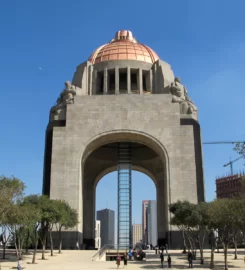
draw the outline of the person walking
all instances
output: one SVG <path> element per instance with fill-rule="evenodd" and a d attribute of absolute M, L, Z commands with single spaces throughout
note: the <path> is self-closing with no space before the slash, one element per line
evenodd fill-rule
<path fill-rule="evenodd" d="M 168 268 L 171 268 L 171 257 L 172 256 L 168 255 L 168 259 L 167 260 L 168 264 Z"/>
<path fill-rule="evenodd" d="M 191 252 L 189 252 L 188 255 L 189 268 L 193 268 L 193 256 Z"/>
<path fill-rule="evenodd" d="M 132 256 L 133 256 L 131 249 L 128 253 L 129 258 L 130 262 L 132 260 Z"/>
<path fill-rule="evenodd" d="M 160 255 L 161 264 L 161 268 L 163 268 L 164 255 L 163 251 Z"/>
<path fill-rule="evenodd" d="M 124 257 L 124 268 L 127 268 L 127 262 L 128 258 L 127 260 L 127 254 L 125 252 Z"/>
<path fill-rule="evenodd" d="M 76 245 L 76 249 L 79 250 L 80 249 L 79 246 L 79 242 L 77 240 Z"/>
<path fill-rule="evenodd" d="M 121 259 L 121 258 L 120 254 L 117 254 L 116 260 L 117 268 L 118 270 L 120 265 Z"/>
<path fill-rule="evenodd" d="M 22 270 L 21 262 L 20 261 L 21 259 L 18 260 L 17 268 L 18 270 Z"/>

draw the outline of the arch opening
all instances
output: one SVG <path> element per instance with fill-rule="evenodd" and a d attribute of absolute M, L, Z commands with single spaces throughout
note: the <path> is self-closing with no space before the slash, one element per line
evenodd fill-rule
<path fill-rule="evenodd" d="M 157 216 L 157 226 L 158 230 L 157 235 L 158 243 L 162 241 L 166 241 L 166 234 L 169 229 L 168 219 L 169 221 L 168 204 L 169 200 L 168 183 L 168 158 L 164 147 L 155 140 L 146 136 L 145 134 L 141 134 L 134 132 L 130 132 L 122 131 L 118 132 L 114 131 L 113 133 L 102 134 L 91 140 L 83 154 L 82 163 L 82 187 L 83 209 L 83 233 L 84 243 L 90 246 L 94 246 L 94 236 L 96 196 L 96 187 L 101 178 L 110 172 L 117 170 L 118 153 L 117 148 L 118 143 L 125 142 L 130 142 L 132 149 L 132 169 L 144 173 L 150 177 L 156 186 Z"/>
<path fill-rule="evenodd" d="M 157 226 L 156 203 L 156 187 L 154 181 L 146 174 L 137 169 L 138 170 L 132 170 L 132 247 L 141 246 L 145 247 L 148 244 L 152 244 L 154 247 L 157 243 Z M 105 243 L 112 244 L 117 244 L 118 223 L 117 216 L 117 170 L 115 169 L 101 177 L 96 187 L 96 216 L 95 214 L 96 223 L 100 222 L 101 228 L 101 242 L 102 248 Z M 151 209 L 150 207 L 147 213 L 147 208 L 143 208 L 143 201 L 148 202 L 150 201 Z M 115 216 L 115 224 L 110 220 L 111 216 Z M 108 190 L 110 189 L 109 196 L 103 196 L 107 194 Z"/>

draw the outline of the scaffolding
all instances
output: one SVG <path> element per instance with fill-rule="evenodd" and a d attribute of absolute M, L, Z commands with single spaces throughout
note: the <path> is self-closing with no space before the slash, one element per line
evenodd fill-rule
<path fill-rule="evenodd" d="M 132 185 L 131 162 L 131 144 L 126 142 L 124 143 L 118 143 L 118 248 L 123 249 L 127 249 L 131 248 L 132 242 Z"/>

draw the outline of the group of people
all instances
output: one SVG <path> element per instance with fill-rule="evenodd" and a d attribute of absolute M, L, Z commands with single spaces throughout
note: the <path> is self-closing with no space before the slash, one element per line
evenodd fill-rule
<path fill-rule="evenodd" d="M 117 254 L 116 260 L 117 268 L 118 270 L 122 259 L 120 255 L 121 254 Z M 124 268 L 128 267 L 127 266 L 127 254 L 125 253 L 123 257 Z"/>
<path fill-rule="evenodd" d="M 171 262 L 172 260 L 170 254 L 166 254 L 169 256 L 167 258 L 168 268 L 171 268 Z M 160 255 L 161 265 L 162 269 L 163 268 L 164 256 L 164 252 L 162 251 Z"/>

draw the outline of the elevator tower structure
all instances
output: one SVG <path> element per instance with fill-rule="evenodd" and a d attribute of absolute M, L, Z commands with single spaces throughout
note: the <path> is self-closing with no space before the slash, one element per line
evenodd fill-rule
<path fill-rule="evenodd" d="M 187 199 L 193 203 L 204 201 L 204 187 L 202 153 L 201 134 L 196 107 L 188 95 L 187 89 L 174 74 L 169 64 L 161 60 L 159 56 L 148 46 L 138 42 L 129 30 L 118 31 L 110 42 L 101 46 L 92 53 L 84 63 L 78 65 L 71 82 L 67 81 L 64 88 L 58 98 L 55 106 L 51 108 L 46 134 L 43 189 L 43 193 L 48 195 L 52 199 L 59 199 L 67 201 L 71 207 L 77 210 L 79 219 L 78 225 L 72 229 L 63 231 L 63 244 L 65 248 L 74 247 L 77 241 L 85 248 L 93 248 L 95 236 L 95 201 L 96 187 L 101 178 L 108 173 L 118 170 L 119 198 L 118 202 L 120 226 L 119 243 L 126 245 L 131 241 L 130 210 L 131 193 L 130 188 L 130 170 L 136 170 L 147 174 L 155 184 L 156 188 L 157 214 L 157 238 L 159 246 L 167 244 L 170 248 L 178 248 L 183 245 L 180 231 L 170 224 L 169 204 L 177 201 Z M 124 163 L 124 149 L 128 149 L 128 162 Z M 108 190 L 107 197 L 114 191 Z M 147 39 L 147 32 L 141 37 Z M 124 198 L 127 204 L 123 209 Z"/>
<path fill-rule="evenodd" d="M 127 249 L 131 248 L 132 242 L 132 184 L 131 161 L 131 144 L 126 142 L 118 143 L 118 220 L 117 218 L 118 226 L 118 247 L 121 249 Z"/>

